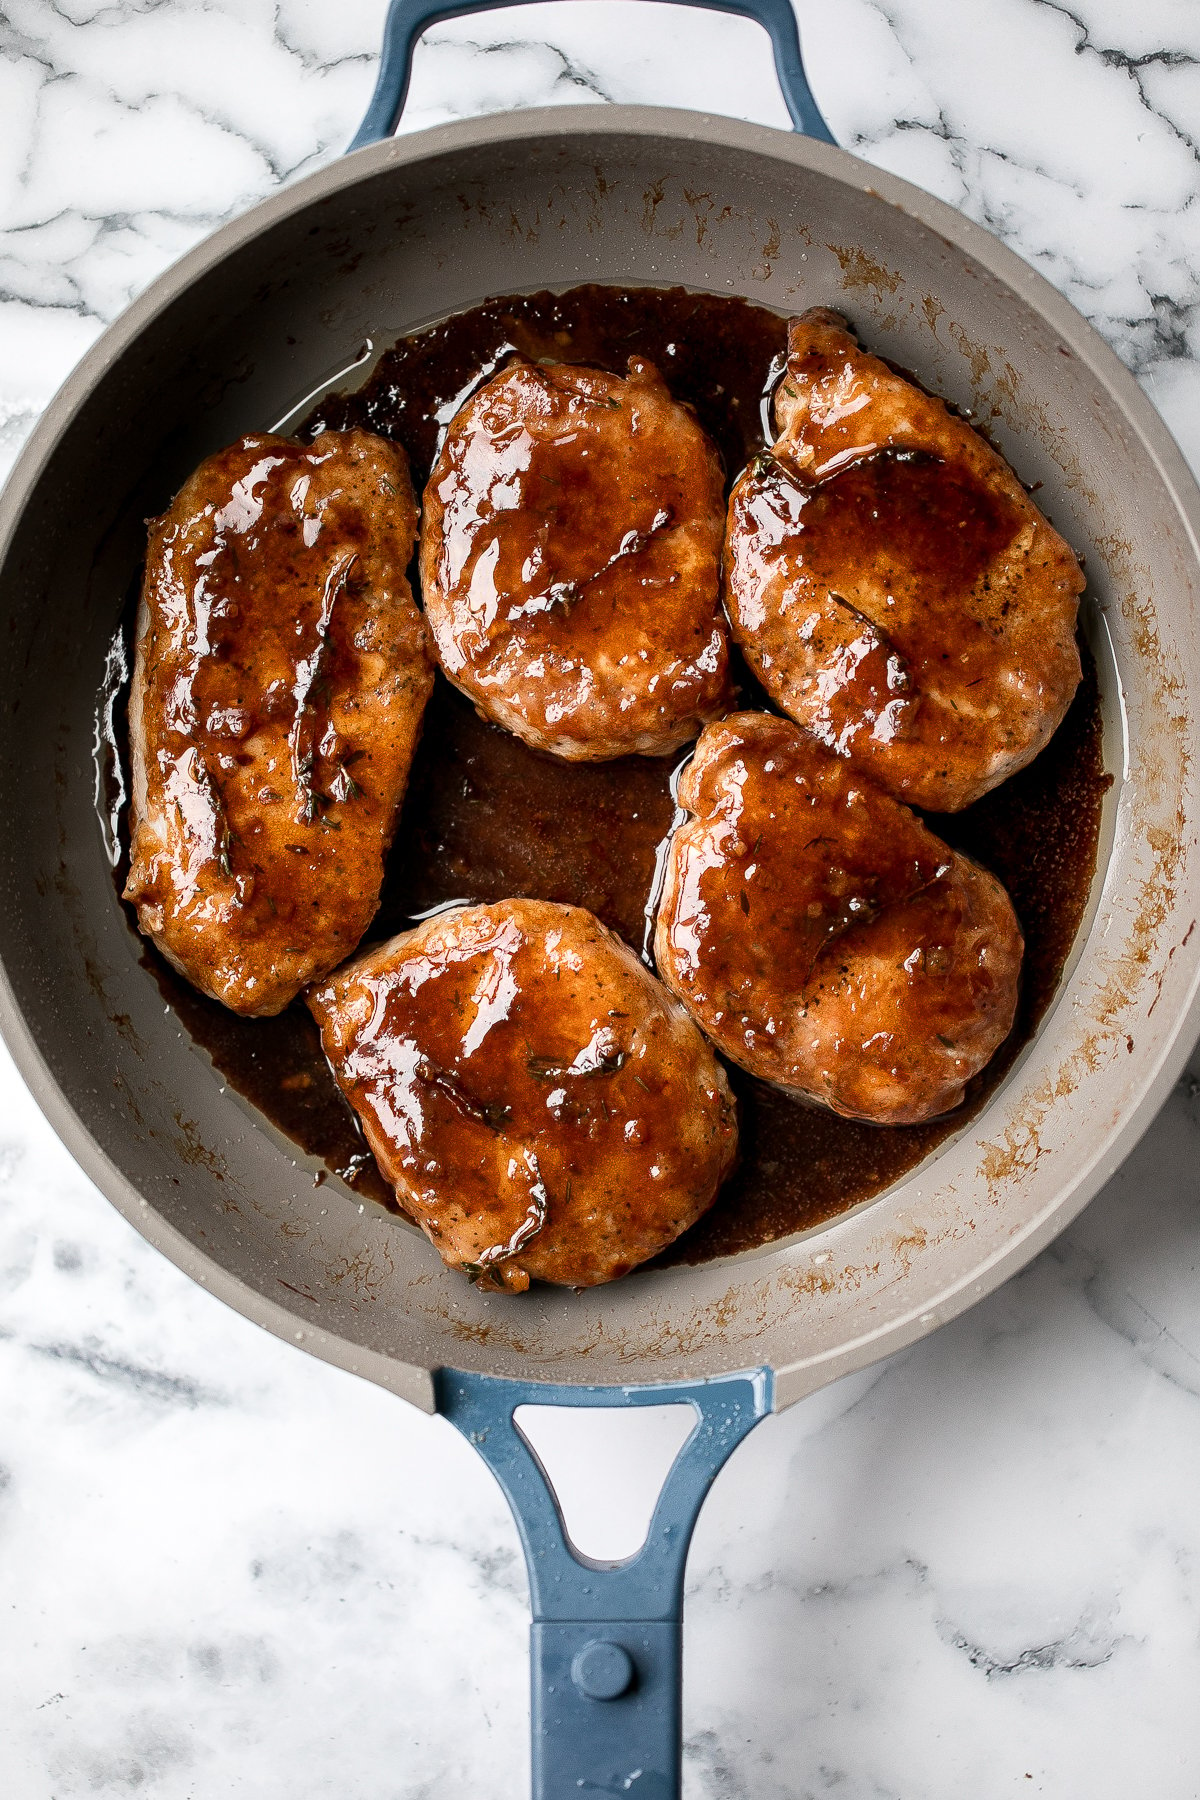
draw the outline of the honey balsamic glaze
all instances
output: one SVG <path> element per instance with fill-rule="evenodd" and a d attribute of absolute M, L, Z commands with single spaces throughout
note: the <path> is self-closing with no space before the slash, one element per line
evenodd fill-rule
<path fill-rule="evenodd" d="M 728 1071 L 741 1106 L 741 1161 L 709 1213 L 657 1261 L 696 1262 L 742 1250 L 820 1223 L 891 1185 L 982 1107 L 1033 1032 L 1054 994 L 1083 914 L 1095 867 L 1105 776 L 1096 667 L 1084 645 L 1084 677 L 1066 720 L 1031 767 L 960 814 L 931 816 L 932 829 L 994 871 L 1010 892 L 1027 939 L 1021 999 L 1013 1034 L 953 1114 L 922 1126 L 883 1128 L 849 1121 L 797 1102 L 736 1069 Z M 678 757 L 572 765 L 535 751 L 482 719 L 439 675 L 369 942 L 406 928 L 415 916 L 453 901 L 532 897 L 583 905 L 641 950 L 657 852 L 675 817 L 670 778 Z M 583 287 L 567 292 L 494 300 L 398 343 L 358 393 L 327 396 L 309 417 L 303 432 L 362 426 L 403 444 L 419 490 L 456 403 L 514 350 L 528 357 L 587 362 L 622 374 L 632 353 L 650 358 L 715 440 L 730 480 L 766 441 L 764 401 L 782 364 L 787 321 L 738 299 L 670 291 Z M 314 1021 L 299 1002 L 275 1019 L 240 1019 L 192 990 L 147 947 L 144 957 L 183 1023 L 228 1082 L 304 1150 L 371 1198 L 397 1210 L 322 1056 Z M 739 666 L 742 706 L 770 706 L 748 672 Z"/>

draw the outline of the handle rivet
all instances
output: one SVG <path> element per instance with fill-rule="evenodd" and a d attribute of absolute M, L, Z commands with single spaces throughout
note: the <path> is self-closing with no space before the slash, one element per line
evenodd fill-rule
<path fill-rule="evenodd" d="M 571 1667 L 572 1681 L 581 1694 L 592 1700 L 605 1701 L 616 1699 L 626 1692 L 631 1684 L 635 1673 L 633 1660 L 623 1646 L 608 1640 L 593 1640 L 581 1648 L 574 1656 Z"/>

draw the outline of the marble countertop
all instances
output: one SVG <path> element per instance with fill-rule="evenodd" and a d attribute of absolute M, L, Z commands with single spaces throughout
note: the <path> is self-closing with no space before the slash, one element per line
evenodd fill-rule
<path fill-rule="evenodd" d="M 72 1165 L 0 1052 L 0 1791 L 10 1800 L 136 1795 L 162 1800 L 448 1800 L 516 1800 L 527 1791 L 526 1590 L 515 1530 L 489 1472 L 448 1426 L 283 1345 L 225 1309 L 149 1250 Z M 1061 1800 L 1195 1800 L 1200 1783 L 1200 1056 L 1128 1163 L 1064 1237 L 992 1298 L 911 1350 L 764 1423 L 718 1478 L 689 1561 L 685 1715 L 687 1800 L 992 1800 L 1039 1793 Z M 1191 0 L 797 0 L 812 85 L 840 142 L 950 201 L 997 232 L 1061 288 L 1129 362 L 1200 469 L 1200 8 Z M 168 262 L 229 215 L 339 153 L 369 96 L 385 0 L 10 0 L 0 14 L 0 456 L 7 467 L 45 402 L 101 328 Z M 405 129 L 477 112 L 552 102 L 665 101 L 786 125 L 765 40 L 747 20 L 579 0 L 438 26 L 419 52 Z M 667 1438 L 651 1420 L 614 1460 L 613 1492 L 579 1529 L 624 1530 Z M 559 1446 L 581 1470 L 587 1445 L 568 1433 Z"/>

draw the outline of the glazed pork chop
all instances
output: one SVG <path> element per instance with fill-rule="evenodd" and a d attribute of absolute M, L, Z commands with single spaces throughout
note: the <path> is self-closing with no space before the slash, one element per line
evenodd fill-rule
<path fill-rule="evenodd" d="M 721 716 L 730 702 L 727 629 L 720 602 L 720 558 L 724 527 L 723 480 L 717 453 L 690 411 L 675 402 L 651 364 L 633 359 L 627 379 L 586 367 L 515 362 L 480 388 L 455 415 L 426 487 L 421 538 L 421 586 L 442 669 L 485 715 L 535 747 L 578 761 L 665 753 L 693 739 L 704 721 Z"/>
<path fill-rule="evenodd" d="M 985 1065 L 1011 1030 L 1024 943 L 1009 898 L 996 878 L 940 841 L 904 806 L 889 798 L 788 720 L 744 712 L 706 729 L 680 783 L 680 805 L 693 815 L 672 837 L 656 930 L 658 972 L 724 1054 L 752 1073 L 850 1117 L 888 1125 L 914 1124 L 948 1111 L 962 1100 L 965 1083 Z"/>
<path fill-rule="evenodd" d="M 583 909 L 525 899 L 443 913 L 369 951 L 308 994 L 327 1057 L 402 1208 L 425 1232 L 446 1262 L 485 1286 L 522 1292 L 533 1278 L 580 1287 L 612 1281 L 668 1245 L 709 1206 L 734 1158 L 737 1137 L 734 1104 L 723 1072 L 698 1029 L 630 949 Z"/>
<path fill-rule="evenodd" d="M 326 433 L 309 446 L 267 434 L 250 435 L 201 463 L 165 515 L 151 522 L 129 708 L 132 780 L 131 865 L 124 897 L 136 906 L 139 927 L 194 985 L 242 1015 L 271 1015 L 352 953 L 377 907 L 383 870 L 434 673 L 427 632 L 405 576 L 416 538 L 417 513 L 405 456 L 395 445 L 365 432 Z"/>
<path fill-rule="evenodd" d="M 731 493 L 725 562 L 726 598 L 734 635 L 769 694 L 790 716 L 896 797 L 936 812 L 961 809 L 1030 762 L 1061 722 L 1081 676 L 1074 629 L 1083 579 L 1076 555 L 1033 505 L 1010 468 L 970 425 L 861 348 L 839 315 L 818 308 L 791 321 L 786 371 L 774 397 L 778 436 L 772 450 L 753 460 Z"/>

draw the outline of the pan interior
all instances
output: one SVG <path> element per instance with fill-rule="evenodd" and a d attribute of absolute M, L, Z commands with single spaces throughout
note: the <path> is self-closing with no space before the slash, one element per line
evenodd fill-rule
<path fill-rule="evenodd" d="M 932 825 L 956 847 L 979 857 L 1007 885 L 1027 940 L 1021 998 L 1011 1040 L 973 1082 L 963 1107 L 923 1126 L 886 1130 L 795 1103 L 769 1086 L 733 1069 L 741 1124 L 739 1165 L 710 1210 L 664 1254 L 664 1264 L 703 1262 L 812 1231 L 899 1181 L 981 1111 L 1036 1028 L 1055 990 L 1092 884 L 1102 789 L 1096 668 L 1090 665 L 1067 719 L 1035 767 L 971 809 Z M 515 896 L 587 906 L 637 950 L 648 946 L 647 908 L 676 806 L 670 788 L 684 754 L 583 765 L 547 759 L 479 716 L 441 680 L 428 711 L 402 821 L 367 942 L 379 941 L 455 901 L 493 902 Z M 582 361 L 624 373 L 629 354 L 642 355 L 666 375 L 676 396 L 694 407 L 732 477 L 770 441 L 770 394 L 785 351 L 787 319 L 738 296 L 586 285 L 561 292 L 499 298 L 402 339 L 357 391 L 338 390 L 302 413 L 302 431 L 364 427 L 398 438 L 421 487 L 464 392 L 516 350 L 532 360 Z M 356 1194 L 393 1204 L 320 1052 L 314 1026 L 300 1002 L 272 1022 L 241 1020 L 160 969 L 163 994 L 228 1083 L 334 1174 L 346 1171 Z M 770 700 L 743 665 L 741 706 L 770 707 Z"/>
<path fill-rule="evenodd" d="M 1193 545 L 1170 484 L 1082 339 L 1069 340 L 1070 314 L 1046 318 L 1012 274 L 943 233 L 951 215 L 875 175 L 868 189 L 852 159 L 759 130 L 705 121 L 706 136 L 657 114 L 626 122 L 529 115 L 495 134 L 464 127 L 368 152 L 274 200 L 167 276 L 88 360 L 23 460 L 7 502 L 12 528 L 0 576 L 8 653 L 0 711 L 0 952 L 12 994 L 6 1026 L 55 1123 L 113 1200 L 179 1263 L 263 1323 L 418 1399 L 428 1399 L 424 1371 L 442 1363 L 571 1381 L 666 1379 L 755 1364 L 831 1373 L 913 1333 L 956 1304 L 1102 1162 L 1168 1052 L 1192 989 L 1194 957 L 1165 945 L 1196 879 L 1185 857 L 1154 846 L 1165 832 L 1181 845 L 1193 802 L 1182 755 L 1196 667 Z M 727 1262 L 649 1272 L 590 1294 L 481 1295 L 444 1270 L 424 1240 L 307 1165 L 294 1146 L 230 1096 L 164 1003 L 118 904 L 92 801 L 93 706 L 106 651 L 143 551 L 144 526 L 201 458 L 246 430 L 290 419 L 324 387 L 349 384 L 396 337 L 498 293 L 565 288 L 586 280 L 743 295 L 784 315 L 819 302 L 845 310 L 866 341 L 982 422 L 1088 565 L 1087 631 L 1100 667 L 1113 773 L 1090 917 L 1053 1012 L 987 1111 L 889 1194 L 815 1234 Z M 1155 1017 L 1140 969 L 1164 967 Z M 1146 896 L 1168 876 L 1171 900 L 1154 917 Z M 1029 1121 L 1048 1080 L 1058 1103 Z M 1142 959 L 1116 956 L 1138 930 Z"/>

